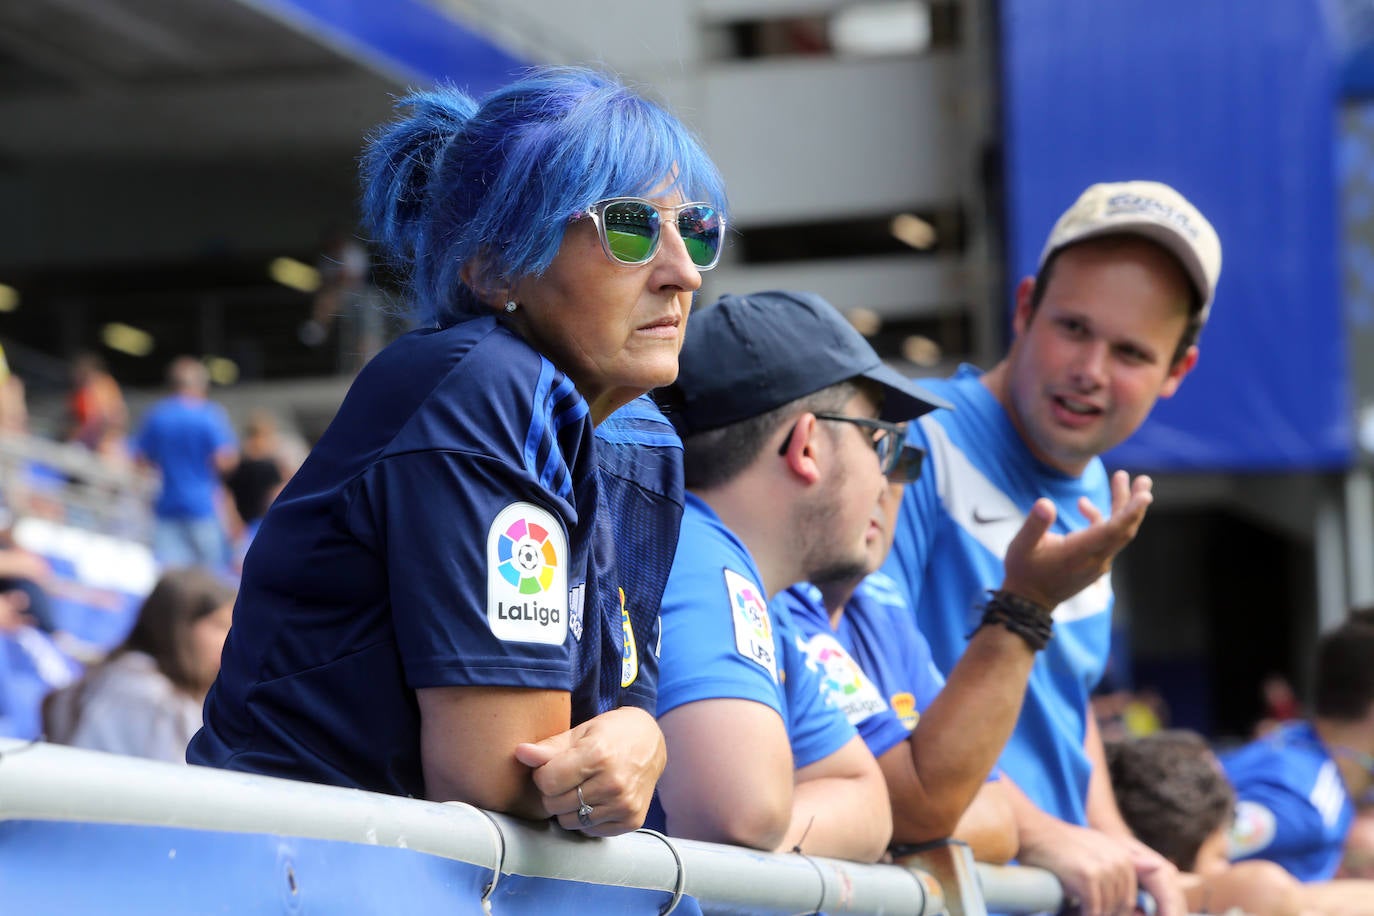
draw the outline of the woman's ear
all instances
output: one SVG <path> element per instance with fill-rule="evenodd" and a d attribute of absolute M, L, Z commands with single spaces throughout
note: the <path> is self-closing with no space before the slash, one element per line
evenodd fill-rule
<path fill-rule="evenodd" d="M 482 255 L 477 255 L 464 264 L 460 272 L 460 277 L 465 285 L 486 305 L 494 311 L 503 311 L 509 298 L 510 286 L 499 273 L 491 269 L 488 259 Z"/>

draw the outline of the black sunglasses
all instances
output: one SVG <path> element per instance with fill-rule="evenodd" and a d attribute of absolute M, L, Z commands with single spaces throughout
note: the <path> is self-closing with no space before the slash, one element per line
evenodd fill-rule
<path fill-rule="evenodd" d="M 917 447 L 905 443 L 906 425 L 864 417 L 855 417 L 831 413 L 817 412 L 813 414 L 818 420 L 850 423 L 873 431 L 873 446 L 878 456 L 882 473 L 893 483 L 909 483 L 918 480 L 925 451 Z M 785 455 L 796 427 L 795 422 L 777 451 L 780 456 Z"/>

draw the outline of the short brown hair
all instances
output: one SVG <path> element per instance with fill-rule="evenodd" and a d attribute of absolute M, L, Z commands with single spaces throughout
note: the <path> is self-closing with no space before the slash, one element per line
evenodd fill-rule
<path fill-rule="evenodd" d="M 757 458 L 769 438 L 790 418 L 804 412 L 837 411 L 862 389 L 858 380 L 848 380 L 824 388 L 759 415 L 721 427 L 693 434 L 684 438 L 684 467 L 685 485 L 692 489 L 708 489 L 726 484 L 737 476 Z"/>
<path fill-rule="evenodd" d="M 1369 661 L 1374 658 L 1374 618 L 1371 609 L 1355 609 L 1345 623 L 1323 635 L 1318 642 L 1315 681 L 1314 710 L 1316 717 L 1351 723 L 1364 719 L 1374 704 L 1374 666 Z"/>
<path fill-rule="evenodd" d="M 1112 785 L 1120 811 L 1129 828 L 1143 842 L 1182 870 L 1191 871 L 1203 842 L 1217 830 L 1229 824 L 1234 814 L 1235 793 L 1205 740 L 1195 732 L 1179 729 L 1105 744 L 1106 756 Z"/>

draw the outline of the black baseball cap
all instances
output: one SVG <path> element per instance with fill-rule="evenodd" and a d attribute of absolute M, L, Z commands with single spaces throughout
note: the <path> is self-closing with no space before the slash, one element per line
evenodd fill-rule
<path fill-rule="evenodd" d="M 814 293 L 788 291 L 767 291 L 744 295 L 725 295 L 711 305 L 693 311 L 686 334 L 677 381 L 659 393 L 667 412 L 682 435 L 706 431 L 748 419 L 835 384 L 855 378 L 868 379 L 881 385 L 884 395 L 879 418 L 893 423 L 911 420 L 937 408 L 951 408 L 948 402 L 926 391 L 884 363 L 860 333 L 830 303 Z"/>

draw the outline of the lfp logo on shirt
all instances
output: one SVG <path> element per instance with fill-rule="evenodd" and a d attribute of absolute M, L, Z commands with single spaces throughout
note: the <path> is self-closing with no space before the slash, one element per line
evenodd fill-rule
<path fill-rule="evenodd" d="M 745 577 L 726 567 L 723 571 L 725 587 L 730 601 L 738 653 L 765 668 L 777 683 L 781 683 L 776 658 L 771 618 L 761 591 Z"/>
<path fill-rule="evenodd" d="M 492 633 L 502 640 L 557 645 L 567 640 L 568 624 L 566 570 L 567 544 L 561 525 L 549 512 L 533 504 L 518 501 L 504 508 L 491 523 L 487 537 L 488 588 L 487 614 Z"/>

